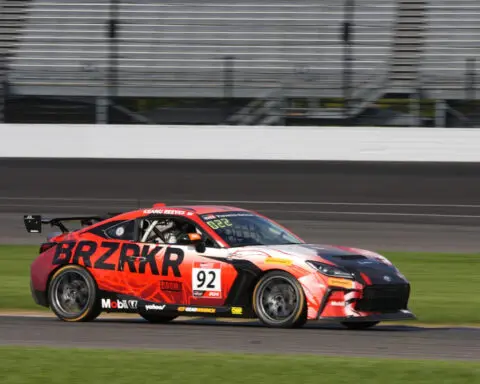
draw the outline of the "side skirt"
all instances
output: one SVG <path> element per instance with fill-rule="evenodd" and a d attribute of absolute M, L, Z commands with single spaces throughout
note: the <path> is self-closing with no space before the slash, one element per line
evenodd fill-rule
<path fill-rule="evenodd" d="M 213 317 L 234 318 L 246 318 L 251 319 L 257 317 L 251 308 L 247 307 L 233 305 L 223 306 L 203 306 L 160 303 L 143 300 L 136 297 L 119 294 L 111 292 L 99 291 L 99 303 L 103 312 L 112 313 L 145 313 L 169 316 Z"/>

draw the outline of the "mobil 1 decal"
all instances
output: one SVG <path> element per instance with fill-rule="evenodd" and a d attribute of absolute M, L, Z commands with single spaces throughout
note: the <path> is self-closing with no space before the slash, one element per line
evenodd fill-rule
<path fill-rule="evenodd" d="M 139 274 L 143 274 L 147 273 L 160 276 L 181 277 L 180 266 L 183 262 L 184 258 L 184 251 L 179 248 L 146 244 L 140 245 L 133 243 L 125 243 L 113 241 L 106 241 L 99 243 L 89 240 L 77 242 L 67 242 L 59 243 L 56 248 L 52 264 L 59 265 L 72 263 L 95 269 L 116 271 Z M 164 256 L 159 259 L 156 256 Z"/>
<path fill-rule="evenodd" d="M 193 296 L 199 298 L 207 298 L 218 299 L 222 298 L 221 269 L 221 263 L 211 262 L 194 262 L 192 270 L 192 286 Z"/>

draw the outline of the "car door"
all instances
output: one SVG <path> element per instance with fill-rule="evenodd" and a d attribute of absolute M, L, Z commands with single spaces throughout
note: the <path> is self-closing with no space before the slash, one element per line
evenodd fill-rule
<path fill-rule="evenodd" d="M 183 301 L 182 276 L 183 264 L 185 257 L 184 249 L 174 247 L 170 247 L 165 244 L 152 243 L 139 241 L 140 228 L 139 227 L 140 221 L 134 219 L 117 223 L 105 229 L 105 234 L 107 241 L 102 242 L 98 259 L 95 263 L 96 270 L 104 271 L 102 279 L 104 290 L 126 296 L 134 300 L 135 298 L 153 302 L 172 303 Z"/>
<path fill-rule="evenodd" d="M 190 288 L 188 293 L 190 297 L 189 303 L 193 305 L 204 306 L 222 306 L 227 297 L 236 273 L 231 264 L 225 262 L 227 253 L 227 250 L 206 245 L 205 252 L 198 253 L 193 245 L 188 247 L 189 262 L 188 267 L 190 271 Z"/>
<path fill-rule="evenodd" d="M 229 264 L 224 262 L 227 253 L 225 249 L 219 248 L 216 244 L 197 223 L 185 217 L 173 218 L 169 216 L 159 215 L 155 217 L 149 217 L 147 222 L 140 223 L 140 237 L 139 247 L 149 246 L 152 253 L 155 248 L 161 248 L 155 255 L 157 264 L 161 270 L 159 274 L 146 276 L 144 278 L 149 280 L 149 291 L 142 293 L 142 298 L 158 302 L 181 305 L 214 306 L 222 306 L 230 286 L 230 282 L 235 271 Z M 192 230 L 207 237 L 205 252 L 199 253 L 193 243 L 160 244 L 153 241 L 150 234 L 156 223 L 166 220 L 177 220 L 183 223 L 188 223 L 192 226 Z"/>
<path fill-rule="evenodd" d="M 141 256 L 146 252 L 137 242 L 137 224 L 135 219 L 131 219 L 115 223 L 104 229 L 100 235 L 106 239 L 98 244 L 98 250 L 93 261 L 93 269 L 100 289 L 102 293 L 101 303 L 103 309 L 110 310 L 118 310 L 123 309 L 136 310 L 138 303 L 137 298 L 143 298 L 148 291 L 146 284 L 152 280 L 147 277 L 151 274 L 146 262 L 142 262 Z"/>

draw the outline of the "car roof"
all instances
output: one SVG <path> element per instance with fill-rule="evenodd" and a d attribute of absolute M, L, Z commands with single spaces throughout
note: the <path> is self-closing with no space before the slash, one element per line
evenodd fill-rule
<path fill-rule="evenodd" d="M 131 220 L 129 219 L 144 217 L 147 210 L 151 211 L 180 210 L 190 212 L 197 215 L 201 215 L 232 211 L 251 212 L 253 213 L 253 211 L 233 206 L 215 205 L 169 205 L 158 203 L 149 207 L 145 207 L 137 209 L 133 211 L 127 211 L 120 213 L 112 215 L 107 221 L 125 220 Z M 169 212 L 164 212 L 167 214 Z"/>
<path fill-rule="evenodd" d="M 214 205 L 181 205 L 176 206 L 165 206 L 161 209 L 169 209 L 188 210 L 200 215 L 216 213 L 234 211 L 244 211 L 249 212 L 249 210 L 244 209 L 237 207 L 232 206 Z"/>
<path fill-rule="evenodd" d="M 144 211 L 149 210 L 179 210 L 188 211 L 198 215 L 211 214 L 215 213 L 235 211 L 248 212 L 252 212 L 252 211 L 245 209 L 233 206 L 215 205 L 177 205 L 155 204 L 151 205 L 153 206 L 139 208 L 133 211 L 125 211 L 114 216 L 117 218 L 127 218 L 133 214 L 135 216 L 143 216 L 145 215 Z"/>

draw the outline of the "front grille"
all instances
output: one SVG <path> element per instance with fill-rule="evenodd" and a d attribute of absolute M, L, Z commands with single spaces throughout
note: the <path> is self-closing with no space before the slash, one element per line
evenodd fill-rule
<path fill-rule="evenodd" d="M 407 309 L 408 301 L 410 293 L 410 286 L 407 284 L 403 284 L 399 285 L 375 285 L 366 287 L 363 292 L 363 298 L 357 301 L 355 308 L 361 311 L 384 312 L 395 312 L 403 309 Z"/>

